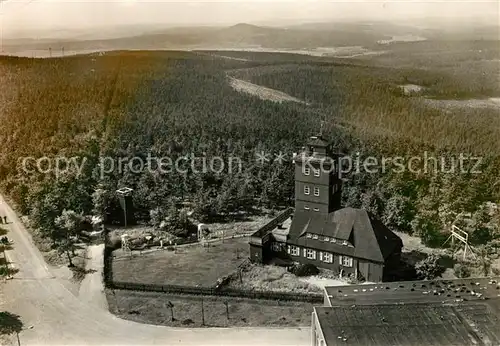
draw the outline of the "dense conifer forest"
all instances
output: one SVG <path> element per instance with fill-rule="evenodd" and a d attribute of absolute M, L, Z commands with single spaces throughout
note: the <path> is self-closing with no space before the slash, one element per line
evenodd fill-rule
<path fill-rule="evenodd" d="M 499 96 L 492 81 L 464 83 L 464 79 L 444 71 L 369 66 L 362 62 L 348 63 L 325 59 L 294 58 L 281 54 L 264 54 L 253 61 L 222 59 L 205 54 L 185 52 L 148 52 L 134 51 L 49 59 L 0 58 L 1 89 L 0 176 L 2 189 L 41 232 L 50 237 L 57 237 L 54 226 L 65 210 L 78 214 L 98 216 L 109 222 L 119 222 L 121 215 L 115 191 L 122 186 L 133 187 L 136 215 L 141 222 L 158 222 L 182 206 L 194 212 L 192 216 L 201 221 L 228 219 L 292 205 L 294 189 L 291 155 L 304 145 L 308 137 L 321 130 L 344 155 L 421 157 L 425 152 L 448 161 L 460 154 L 482 157 L 481 164 L 474 168 L 482 173 L 396 173 L 391 170 L 374 174 L 352 172 L 345 175 L 344 201 L 346 205 L 367 208 L 393 229 L 419 235 L 426 244 L 438 246 L 445 240 L 451 222 L 456 222 L 470 232 L 475 243 L 493 242 L 499 235 L 500 214 L 488 202 L 500 202 L 500 120 L 497 109 L 473 108 L 448 110 L 425 106 L 420 97 L 406 96 L 398 85 L 417 84 L 424 86 L 427 98 Z M 141 169 L 139 159 L 126 170 L 108 170 L 100 164 L 103 157 L 115 160 L 138 157 L 146 161 L 148 156 L 176 159 L 190 154 L 210 161 L 214 157 L 224 158 L 225 167 L 219 172 L 193 172 L 190 156 L 182 160 L 182 172 Z M 276 103 L 238 92 L 228 83 L 228 75 L 285 92 L 309 103 Z M 81 171 L 70 165 L 63 174 L 36 172 L 33 159 L 27 167 L 33 172 L 26 173 L 23 158 L 58 157 L 75 157 L 85 163 Z M 241 169 L 229 171 L 226 164 L 233 158 L 241 159 Z M 269 152 L 270 160 L 261 164 L 256 161 L 256 153 Z M 279 152 L 285 153 L 286 161 L 278 165 L 272 161 Z"/>

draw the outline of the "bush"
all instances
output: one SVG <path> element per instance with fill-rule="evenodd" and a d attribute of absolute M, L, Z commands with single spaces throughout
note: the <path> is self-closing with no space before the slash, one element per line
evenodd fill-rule
<path fill-rule="evenodd" d="M 113 250 L 120 249 L 122 245 L 121 243 L 121 239 L 119 236 L 113 235 L 115 236 L 110 237 L 109 242 L 107 245 L 109 247 L 113 249 Z"/>
<path fill-rule="evenodd" d="M 415 265 L 415 269 L 417 274 L 417 278 L 421 280 L 432 280 L 442 275 L 446 268 L 438 262 L 440 262 L 440 257 L 436 255 L 432 254 L 426 258 L 419 262 Z"/>
<path fill-rule="evenodd" d="M 456 263 L 454 267 L 454 274 L 459 278 L 466 278 L 470 276 L 471 275 L 471 271 L 469 267 L 467 265 L 459 263 Z"/>
<path fill-rule="evenodd" d="M 299 277 L 303 277 L 308 276 L 317 275 L 319 274 L 319 270 L 315 265 L 311 264 L 299 264 L 301 265 L 294 266 L 291 271 L 293 274 Z"/>

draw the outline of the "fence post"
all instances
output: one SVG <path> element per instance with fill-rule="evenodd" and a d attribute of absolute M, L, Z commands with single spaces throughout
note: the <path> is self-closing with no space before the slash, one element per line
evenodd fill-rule
<path fill-rule="evenodd" d="M 201 304 L 202 320 L 202 326 L 206 325 L 205 324 L 204 313 L 204 308 L 203 295 L 201 298 Z"/>

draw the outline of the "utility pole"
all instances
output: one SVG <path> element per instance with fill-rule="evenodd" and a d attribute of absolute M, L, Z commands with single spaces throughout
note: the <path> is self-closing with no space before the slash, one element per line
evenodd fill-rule
<path fill-rule="evenodd" d="M 174 306 L 172 302 L 170 301 L 168 301 L 167 305 L 170 309 L 171 313 L 171 321 L 173 322 L 175 320 L 174 317 L 173 308 Z"/>
<path fill-rule="evenodd" d="M 224 304 L 226 308 L 226 314 L 227 320 L 229 320 L 229 316 L 228 301 L 226 300 L 225 299 Z"/>
<path fill-rule="evenodd" d="M 201 305 L 202 321 L 202 326 L 205 326 L 204 312 L 204 308 L 203 295 L 201 298 Z"/>
<path fill-rule="evenodd" d="M 64 45 L 62 48 L 62 55 L 64 58 Z"/>
<path fill-rule="evenodd" d="M 124 225 L 126 229 L 127 227 L 127 217 L 128 219 L 126 203 L 124 203 L 124 215 L 125 213 L 124 221 Z"/>
<path fill-rule="evenodd" d="M 128 225 L 128 221 L 129 217 L 127 209 L 127 205 L 132 202 L 131 201 L 131 197 L 133 190 L 133 189 L 126 187 L 125 187 L 116 191 L 118 195 L 120 202 L 124 212 L 124 223 L 125 229 Z"/>
<path fill-rule="evenodd" d="M 52 57 L 52 49 L 53 48 L 49 47 L 49 57 Z"/>

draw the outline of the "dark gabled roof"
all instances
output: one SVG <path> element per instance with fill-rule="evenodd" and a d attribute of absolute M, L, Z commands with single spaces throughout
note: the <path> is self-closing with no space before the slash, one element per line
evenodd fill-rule
<path fill-rule="evenodd" d="M 395 249 L 402 247 L 402 242 L 400 238 L 388 229 L 380 222 L 371 217 L 366 210 L 350 208 L 351 207 L 338 210 L 328 214 L 321 214 L 305 210 L 296 210 L 290 227 L 289 238 L 289 242 L 296 245 L 364 259 L 376 262 L 383 262 Z M 348 240 L 352 234 L 354 242 L 354 247 L 342 245 L 337 243 L 326 242 L 319 239 L 306 238 L 306 233 L 311 233 L 343 240 Z"/>

